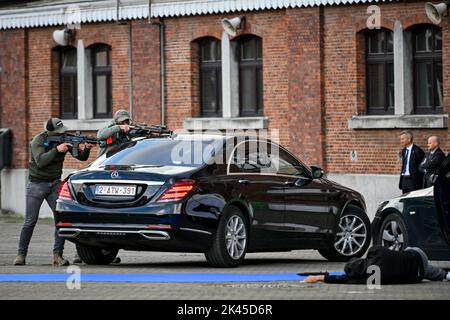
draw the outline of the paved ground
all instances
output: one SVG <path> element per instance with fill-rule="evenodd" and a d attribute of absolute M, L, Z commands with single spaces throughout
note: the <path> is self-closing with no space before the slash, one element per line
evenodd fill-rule
<path fill-rule="evenodd" d="M 360 299 L 376 300 L 381 299 L 404 299 L 433 300 L 450 299 L 450 283 L 425 282 L 415 285 L 382 286 L 381 290 L 371 290 L 363 285 L 302 284 L 296 281 L 279 282 L 243 283 L 82 283 L 80 290 L 69 290 L 65 283 L 0 283 L 0 300 L 17 299 L 106 299 L 150 299 L 217 300 L 254 299 L 261 300 L 284 299 L 343 299 L 347 300 Z M 100 267 L 81 265 L 81 273 L 147 274 L 152 273 L 294 273 L 313 271 L 343 271 L 343 264 L 326 262 L 316 251 L 309 250 L 284 253 L 268 253 L 248 254 L 244 264 L 236 269 L 217 269 L 208 267 L 202 254 L 190 254 L 120 251 L 121 264 Z M 22 219 L 0 217 L 0 274 L 23 273 L 66 273 L 66 268 L 59 268 L 51 266 L 52 232 L 53 234 L 52 220 L 41 220 L 35 230 L 26 266 L 15 267 L 11 264 L 15 256 Z M 74 245 L 67 242 L 65 256 L 72 258 L 75 252 Z M 436 266 L 450 268 L 450 262 L 435 262 Z"/>

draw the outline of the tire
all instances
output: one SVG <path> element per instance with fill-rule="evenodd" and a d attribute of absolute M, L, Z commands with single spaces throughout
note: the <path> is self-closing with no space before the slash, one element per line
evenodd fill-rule
<path fill-rule="evenodd" d="M 404 222 L 401 216 L 395 213 L 390 213 L 384 220 L 382 224 L 376 240 L 377 244 L 381 245 L 388 248 L 392 250 L 399 251 L 404 250 L 408 245 L 408 233 Z"/>
<path fill-rule="evenodd" d="M 213 267 L 220 267 L 227 268 L 236 267 L 241 264 L 245 257 L 248 241 L 248 223 L 240 209 L 234 206 L 229 206 L 223 214 L 221 218 L 211 248 L 204 254 L 209 265 Z"/>
<path fill-rule="evenodd" d="M 319 250 L 319 253 L 324 257 L 330 261 L 339 262 L 346 262 L 353 258 L 358 258 L 363 256 L 367 250 L 371 242 L 371 226 L 370 221 L 364 211 L 359 207 L 352 205 L 348 205 L 340 219 L 336 233 L 333 245 L 330 249 L 323 250 Z"/>
<path fill-rule="evenodd" d="M 76 249 L 79 256 L 82 261 L 87 264 L 92 265 L 107 265 L 114 261 L 118 253 L 119 249 L 105 249 L 87 246 L 80 244 L 76 244 Z"/>

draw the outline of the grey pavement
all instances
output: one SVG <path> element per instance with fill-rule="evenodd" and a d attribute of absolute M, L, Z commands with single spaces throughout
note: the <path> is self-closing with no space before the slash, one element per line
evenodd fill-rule
<path fill-rule="evenodd" d="M 384 285 L 379 289 L 369 289 L 364 285 L 303 284 L 298 281 L 278 281 L 272 282 L 184 283 L 81 283 L 81 289 L 69 290 L 65 283 L 52 283 L 0 282 L 0 300 L 25 299 L 112 300 L 116 299 L 133 300 L 137 299 L 214 300 L 294 300 L 309 299 L 318 300 L 333 299 L 352 300 L 356 299 L 371 300 L 395 299 L 446 300 L 450 299 L 450 282 L 433 282 L 425 281 L 420 284 L 408 285 Z M 257 253 L 247 254 L 244 264 L 238 268 L 228 269 L 210 268 L 202 254 L 147 252 L 133 252 L 120 250 L 119 254 L 123 262 L 117 265 L 99 266 L 79 265 L 82 273 L 146 274 L 167 273 L 293 273 L 323 271 L 342 271 L 344 263 L 330 263 L 313 250 L 302 250 L 279 253 Z M 52 220 L 43 219 L 38 222 L 31 243 L 26 266 L 13 266 L 22 220 L 15 218 L 0 216 L 0 274 L 25 273 L 54 273 L 67 274 L 67 267 L 53 267 L 51 263 L 53 242 L 52 238 L 53 230 Z M 66 242 L 65 256 L 71 260 L 76 252 L 73 243 Z M 450 268 L 450 262 L 432 262 L 436 266 Z"/>

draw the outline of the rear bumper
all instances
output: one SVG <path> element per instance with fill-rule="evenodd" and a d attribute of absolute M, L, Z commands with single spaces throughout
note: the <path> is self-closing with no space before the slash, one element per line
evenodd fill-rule
<path fill-rule="evenodd" d="M 62 226 L 57 225 L 58 235 L 72 242 L 97 247 L 106 247 L 130 250 L 149 251 L 165 251 L 198 252 L 203 252 L 210 248 L 213 237 L 213 233 L 205 230 L 181 227 L 177 229 L 166 227 L 168 229 L 150 229 L 144 225 L 140 226 L 115 225 L 99 224 L 73 224 L 71 227 L 66 225 Z"/>
<path fill-rule="evenodd" d="M 73 201 L 58 200 L 55 216 L 56 227 L 59 235 L 72 242 L 98 247 L 106 247 L 130 250 L 147 251 L 203 252 L 209 249 L 212 243 L 218 223 L 218 218 L 194 216 L 185 212 L 185 203 L 174 203 L 159 205 L 150 205 L 141 207 L 109 209 L 88 207 Z"/>

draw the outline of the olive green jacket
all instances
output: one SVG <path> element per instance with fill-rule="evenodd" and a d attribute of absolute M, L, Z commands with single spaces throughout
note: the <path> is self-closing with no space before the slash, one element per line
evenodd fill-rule
<path fill-rule="evenodd" d="M 29 180 L 33 182 L 47 182 L 56 180 L 61 178 L 64 160 L 67 152 L 73 154 L 71 149 L 65 153 L 58 152 L 55 146 L 51 148 L 47 148 L 45 145 L 45 141 L 49 134 L 45 131 L 35 136 L 32 140 L 30 144 L 29 176 Z M 89 158 L 90 150 L 86 149 L 78 153 L 77 160 L 85 161 Z"/>
<path fill-rule="evenodd" d="M 129 141 L 128 136 L 121 130 L 120 126 L 113 121 L 109 126 L 102 129 L 98 131 L 97 136 L 98 139 L 104 141 L 104 144 L 101 144 L 98 151 L 97 158 L 104 154 L 111 150 L 114 146 L 123 142 Z M 112 137 L 112 145 L 107 145 L 106 143 L 107 139 Z"/>

